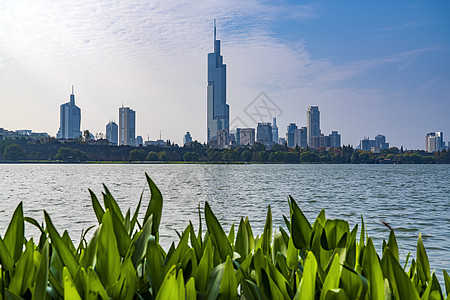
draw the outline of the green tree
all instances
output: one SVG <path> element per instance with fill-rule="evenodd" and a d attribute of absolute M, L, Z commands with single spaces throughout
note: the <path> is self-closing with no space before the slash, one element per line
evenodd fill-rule
<path fill-rule="evenodd" d="M 269 156 L 267 152 L 266 151 L 262 151 L 260 152 L 259 153 L 259 161 L 262 162 L 268 162 L 269 160 Z"/>
<path fill-rule="evenodd" d="M 146 154 L 145 150 L 141 150 L 135 149 L 130 152 L 129 157 L 131 161 L 144 161 L 146 158 Z"/>
<path fill-rule="evenodd" d="M 249 150 L 244 150 L 241 154 L 242 159 L 247 162 L 250 162 L 252 159 L 252 152 Z"/>
<path fill-rule="evenodd" d="M 223 151 L 222 155 L 222 159 L 225 161 L 231 162 L 232 161 L 238 161 L 239 159 L 239 155 L 237 151 L 233 149 L 227 149 Z"/>
<path fill-rule="evenodd" d="M 145 160 L 150 161 L 158 161 L 159 159 L 158 154 L 156 152 L 152 151 L 150 151 L 147 155 L 147 159 Z"/>
<path fill-rule="evenodd" d="M 198 161 L 199 159 L 199 154 L 195 152 L 188 152 L 183 155 L 183 160 L 186 161 L 191 162 Z"/>
<path fill-rule="evenodd" d="M 63 147 L 59 148 L 58 152 L 55 156 L 56 161 L 57 160 L 68 161 L 86 161 L 88 158 L 86 153 L 77 149 L 73 149 L 69 147 Z"/>
<path fill-rule="evenodd" d="M 301 153 L 300 158 L 302 162 L 310 163 L 313 162 L 319 162 L 320 160 L 320 159 L 319 155 L 313 152 L 307 151 Z"/>
<path fill-rule="evenodd" d="M 169 159 L 169 157 L 167 153 L 165 152 L 167 151 L 161 151 L 160 153 L 159 151 L 158 157 L 159 155 L 159 160 L 164 161 L 168 161 Z"/>
<path fill-rule="evenodd" d="M 26 151 L 18 144 L 10 144 L 5 147 L 3 155 L 3 159 L 12 161 L 16 161 L 20 159 L 24 159 L 26 155 Z"/>
<path fill-rule="evenodd" d="M 300 161 L 300 156 L 298 152 L 286 152 L 284 156 L 284 161 L 287 163 L 299 163 Z"/>
<path fill-rule="evenodd" d="M 89 130 L 84 130 L 83 133 L 83 138 L 85 142 L 88 142 L 90 140 L 90 136 L 91 134 Z"/>

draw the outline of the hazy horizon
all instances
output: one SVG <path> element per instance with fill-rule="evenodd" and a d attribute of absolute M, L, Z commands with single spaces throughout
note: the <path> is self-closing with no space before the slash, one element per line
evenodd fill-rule
<path fill-rule="evenodd" d="M 391 145 L 411 149 L 425 149 L 425 133 L 432 131 L 443 131 L 446 144 L 450 139 L 450 19 L 450 3 L 446 1 L 420 2 L 358 2 L 348 3 L 311 1 L 299 6 L 296 1 L 214 1 L 81 1 L 77 2 L 41 0 L 30 2 L 19 0 L 7 0 L 0 3 L 0 127 L 11 130 L 30 129 L 55 136 L 59 126 L 59 105 L 69 101 L 71 86 L 75 85 L 75 102 L 81 109 L 81 129 L 104 134 L 106 124 L 113 118 L 118 124 L 118 111 L 122 103 L 136 111 L 136 135 L 156 140 L 162 130 L 162 138 L 181 144 L 183 135 L 189 130 L 193 139 L 202 142 L 206 141 L 206 114 L 207 54 L 213 50 L 213 18 L 217 19 L 217 38 L 221 40 L 221 49 L 227 69 L 227 102 L 230 106 L 230 125 L 256 127 L 256 121 L 272 121 L 268 115 L 260 120 L 252 119 L 250 109 L 257 109 L 262 102 L 252 102 L 263 91 L 277 107 L 279 136 L 284 137 L 288 123 L 294 122 L 299 126 L 306 126 L 306 113 L 308 106 L 317 105 L 321 113 L 321 130 L 326 135 L 337 129 L 342 136 L 342 144 L 357 146 L 360 139 L 383 134 Z"/>

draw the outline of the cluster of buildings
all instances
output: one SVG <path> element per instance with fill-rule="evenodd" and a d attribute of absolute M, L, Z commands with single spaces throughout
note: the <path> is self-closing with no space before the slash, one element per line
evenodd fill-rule
<path fill-rule="evenodd" d="M 221 54 L 220 41 L 216 37 L 216 26 L 214 21 L 214 51 L 208 54 L 207 97 L 207 143 L 209 147 L 218 148 L 225 148 L 237 146 L 252 146 L 257 142 L 265 145 L 269 148 L 276 144 L 286 145 L 291 148 L 296 147 L 317 149 L 321 147 L 328 148 L 336 148 L 341 146 L 341 136 L 338 131 L 333 131 L 327 135 L 322 133 L 320 126 L 320 112 L 318 106 L 309 106 L 306 115 L 306 126 L 300 127 L 294 123 L 290 123 L 287 128 L 285 137 L 280 137 L 276 117 L 273 118 L 272 123 L 266 122 L 258 123 L 256 128 L 237 128 L 230 131 L 229 124 L 230 107 L 226 102 L 226 65 Z M 148 140 L 144 142 L 142 136 L 136 136 L 136 113 L 132 108 L 123 106 L 119 108 L 119 125 L 113 120 L 106 125 L 106 138 L 111 145 L 149 146 L 165 146 L 166 142 L 160 138 L 154 141 Z M 81 121 L 81 110 L 75 103 L 73 85 L 69 101 L 60 106 L 60 124 L 56 139 L 64 140 L 77 139 L 83 134 L 80 129 Z M 384 149 L 388 149 L 389 145 L 384 135 L 379 134 L 372 140 L 366 137 L 361 140 L 357 149 L 379 153 Z M 431 132 L 426 134 L 426 152 L 440 151 L 446 149 L 442 132 Z M 44 133 L 34 133 L 29 130 L 10 132 L 0 129 L 0 140 L 7 136 L 49 137 Z M 192 143 L 192 136 L 188 131 L 183 138 L 183 144 L 188 145 Z"/>

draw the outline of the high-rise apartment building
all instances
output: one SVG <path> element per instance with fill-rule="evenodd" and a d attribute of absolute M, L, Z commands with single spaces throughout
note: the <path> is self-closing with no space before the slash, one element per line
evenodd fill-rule
<path fill-rule="evenodd" d="M 276 117 L 273 117 L 272 132 L 272 141 L 275 143 L 279 142 L 278 141 L 278 128 L 276 122 Z"/>
<path fill-rule="evenodd" d="M 287 127 L 287 131 L 286 136 L 287 146 L 290 148 L 295 147 L 295 130 L 298 129 L 297 125 L 294 123 L 290 123 Z"/>
<path fill-rule="evenodd" d="M 135 146 L 135 134 L 136 128 L 135 123 L 136 119 L 135 115 L 135 111 L 127 107 L 122 106 L 119 110 L 119 145 L 128 145 Z"/>
<path fill-rule="evenodd" d="M 251 146 L 255 144 L 255 129 L 253 128 L 237 128 L 236 131 L 236 144 L 239 146 Z"/>
<path fill-rule="evenodd" d="M 110 121 L 106 126 L 106 138 L 108 141 L 114 145 L 118 145 L 118 126 L 114 121 Z"/>
<path fill-rule="evenodd" d="M 273 145 L 272 131 L 272 127 L 271 123 L 268 123 L 264 122 L 262 123 L 258 123 L 257 128 L 257 142 L 263 144 L 267 146 L 270 146 L 272 143 Z"/>
<path fill-rule="evenodd" d="M 428 132 L 426 136 L 426 152 L 430 153 L 443 150 L 445 148 L 445 144 L 443 134 L 443 132 Z"/>
<path fill-rule="evenodd" d="M 302 148 L 306 148 L 307 146 L 307 128 L 305 127 L 300 127 L 302 128 L 295 129 L 294 132 L 294 146 L 298 146 Z"/>
<path fill-rule="evenodd" d="M 331 131 L 333 132 L 329 135 L 330 139 L 330 147 L 333 148 L 337 148 L 341 147 L 341 135 L 337 132 L 339 131 Z"/>
<path fill-rule="evenodd" d="M 72 85 L 72 92 L 70 96 L 70 101 L 61 105 L 60 108 L 60 125 L 59 130 L 57 134 L 57 138 L 72 139 L 78 138 L 81 134 L 80 128 L 81 122 L 81 109 L 75 105 L 74 89 Z"/>
<path fill-rule="evenodd" d="M 192 142 L 192 138 L 190 133 L 189 131 L 184 135 L 183 140 L 183 145 L 190 145 Z"/>
<path fill-rule="evenodd" d="M 308 142 L 308 146 L 314 148 L 312 144 L 312 139 L 313 137 L 317 137 L 321 134 L 320 127 L 320 113 L 318 107 L 319 106 L 310 106 L 309 108 L 308 106 L 307 117 L 307 130 Z"/>
<path fill-rule="evenodd" d="M 208 72 L 207 95 L 207 142 L 211 145 L 217 145 L 217 139 L 218 131 L 229 130 L 229 106 L 226 102 L 226 66 L 223 62 L 223 58 L 220 52 L 220 40 L 216 40 L 216 30 L 215 19 L 214 22 L 214 52 L 208 54 Z"/>

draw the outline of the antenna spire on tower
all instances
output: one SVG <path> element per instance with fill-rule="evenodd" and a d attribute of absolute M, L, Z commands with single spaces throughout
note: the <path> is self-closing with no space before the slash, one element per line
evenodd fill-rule
<path fill-rule="evenodd" d="M 214 41 L 216 41 L 216 19 L 214 19 Z"/>
<path fill-rule="evenodd" d="M 74 85 L 72 85 L 72 96 L 74 93 Z"/>

